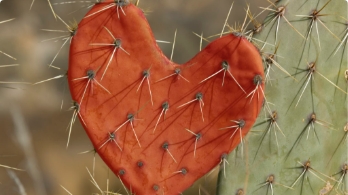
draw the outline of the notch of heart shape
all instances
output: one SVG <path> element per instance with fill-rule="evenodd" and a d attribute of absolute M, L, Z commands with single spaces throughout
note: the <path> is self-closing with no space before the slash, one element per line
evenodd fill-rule
<path fill-rule="evenodd" d="M 179 194 L 189 187 L 198 179 L 218 165 L 237 146 L 252 127 L 260 111 L 264 98 L 263 68 L 261 58 L 257 48 L 243 37 L 231 33 L 212 42 L 185 64 L 179 65 L 169 60 L 159 48 L 143 12 L 139 8 L 125 0 L 106 0 L 95 5 L 80 22 L 72 38 L 70 49 L 68 76 L 70 90 L 77 114 L 96 151 L 109 167 L 133 193 L 138 195 L 161 194 Z"/>

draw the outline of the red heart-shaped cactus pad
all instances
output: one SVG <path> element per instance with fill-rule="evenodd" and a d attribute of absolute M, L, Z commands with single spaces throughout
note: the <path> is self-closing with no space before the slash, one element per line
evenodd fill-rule
<path fill-rule="evenodd" d="M 257 49 L 243 37 L 230 34 L 214 41 L 187 63 L 179 66 L 167 59 L 158 47 L 155 39 L 142 11 L 127 1 L 108 0 L 94 6 L 80 23 L 71 43 L 68 76 L 71 94 L 76 103 L 80 119 L 96 151 L 111 169 L 133 193 L 139 195 L 162 194 L 178 194 L 190 186 L 199 178 L 219 164 L 224 156 L 236 147 L 251 128 L 261 108 L 263 100 L 263 70 L 261 58 Z"/>

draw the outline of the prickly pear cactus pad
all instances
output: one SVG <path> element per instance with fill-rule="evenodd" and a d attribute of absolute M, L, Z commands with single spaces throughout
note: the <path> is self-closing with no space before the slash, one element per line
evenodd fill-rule
<path fill-rule="evenodd" d="M 347 52 L 346 48 L 347 38 L 347 1 L 326 0 L 286 1 L 282 0 L 275 4 L 271 3 L 268 8 L 262 8 L 270 12 L 266 19 L 261 25 L 262 30 L 250 40 L 261 40 L 262 42 L 253 41 L 261 50 L 266 78 L 265 102 L 263 109 L 252 130 L 245 139 L 243 159 L 240 153 L 231 154 L 221 166 L 227 174 L 221 173 L 218 194 L 276 194 L 292 195 L 303 194 L 348 194 L 347 175 L 347 94 Z"/>
<path fill-rule="evenodd" d="M 178 194 L 193 184 L 193 182 L 218 165 L 225 156 L 235 148 L 253 125 L 261 109 L 264 97 L 264 72 L 259 51 L 245 38 L 231 34 L 222 37 L 214 41 L 187 63 L 180 65 L 173 63 L 164 56 L 158 47 L 148 24 L 141 10 L 127 1 L 115 1 L 107 0 L 94 6 L 79 24 L 76 33 L 72 39 L 70 50 L 68 76 L 69 84 L 76 111 L 96 151 L 110 168 L 134 194 Z"/>

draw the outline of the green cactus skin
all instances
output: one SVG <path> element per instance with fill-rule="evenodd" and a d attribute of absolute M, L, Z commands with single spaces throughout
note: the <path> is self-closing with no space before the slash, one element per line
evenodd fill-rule
<path fill-rule="evenodd" d="M 282 0 L 268 8 L 280 10 L 281 5 L 285 7 L 285 13 L 272 11 L 263 24 L 263 30 L 254 37 L 270 44 L 257 43 L 264 58 L 265 71 L 267 71 L 267 62 L 272 65 L 266 83 L 266 89 L 265 94 L 268 104 L 265 102 L 263 114 L 261 113 L 252 131 L 245 139 L 243 158 L 239 150 L 230 154 L 226 160 L 229 164 L 221 162 L 217 194 L 221 195 L 242 194 L 281 194 L 285 195 L 310 194 L 348 194 L 347 164 L 347 121 L 347 52 L 345 48 L 347 41 L 347 27 L 345 18 L 347 14 L 347 2 L 335 0 L 309 0 L 305 1 L 293 0 L 286 1 Z M 268 59 L 269 54 L 275 54 L 274 60 L 289 73 L 283 71 Z M 314 9 L 321 12 L 310 18 L 303 16 L 313 14 Z M 277 20 L 276 16 L 280 16 L 278 31 L 277 30 Z M 293 27 L 288 24 L 285 19 L 289 21 Z M 319 48 L 318 36 L 321 42 Z M 280 132 L 279 127 L 285 135 Z M 310 67 L 314 62 L 315 66 Z"/>

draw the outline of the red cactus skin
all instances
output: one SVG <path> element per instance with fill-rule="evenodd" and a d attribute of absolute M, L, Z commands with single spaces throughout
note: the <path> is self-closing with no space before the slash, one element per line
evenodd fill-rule
<path fill-rule="evenodd" d="M 218 165 L 223 155 L 232 151 L 251 128 L 261 108 L 263 100 L 263 71 L 261 58 L 257 49 L 243 37 L 231 34 L 215 40 L 188 62 L 182 65 L 177 65 L 166 58 L 159 48 L 142 11 L 132 4 L 122 1 L 107 0 L 94 6 L 80 23 L 71 43 L 68 76 L 69 84 L 72 97 L 79 105 L 79 117 L 96 151 L 110 168 L 132 192 L 138 195 L 163 194 L 169 195 L 181 193 L 198 179 Z M 121 40 L 120 48 L 109 45 L 102 46 L 97 43 L 114 44 L 114 38 Z"/>

